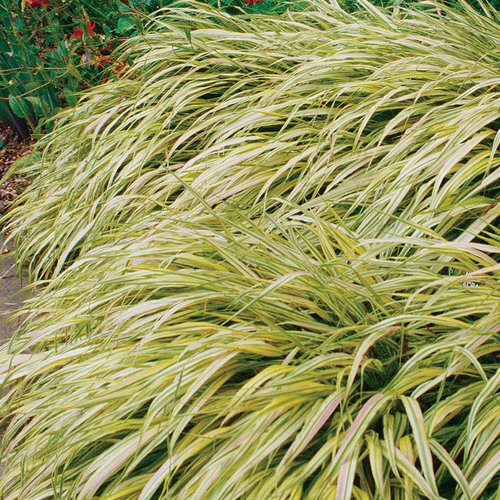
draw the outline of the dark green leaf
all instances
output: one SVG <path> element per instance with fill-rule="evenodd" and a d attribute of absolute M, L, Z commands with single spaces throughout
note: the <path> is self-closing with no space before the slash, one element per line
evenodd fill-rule
<path fill-rule="evenodd" d="M 15 115 L 21 118 L 28 118 L 30 111 L 29 106 L 25 100 L 25 99 L 17 97 L 17 98 L 11 94 L 9 97 L 9 104 L 11 108 Z"/>
<path fill-rule="evenodd" d="M 121 34 L 135 27 L 135 24 L 133 20 L 129 17 L 120 17 L 119 22 L 118 20 L 117 32 Z"/>

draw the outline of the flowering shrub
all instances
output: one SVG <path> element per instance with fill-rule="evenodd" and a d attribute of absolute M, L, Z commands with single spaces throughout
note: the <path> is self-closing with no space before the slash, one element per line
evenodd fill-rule
<path fill-rule="evenodd" d="M 125 61 L 116 61 L 113 51 L 123 40 L 141 31 L 147 16 L 159 8 L 170 5 L 174 0 L 67 0 L 0 0 L 0 96 L 0 120 L 12 127 L 21 135 L 26 135 L 30 129 L 38 131 L 40 119 L 50 118 L 62 105 L 75 105 L 80 91 L 107 80 L 113 69 L 118 77 L 122 76 L 127 65 Z M 280 3 L 276 0 L 209 0 L 212 5 L 228 10 L 274 8 Z"/>
<path fill-rule="evenodd" d="M 116 66 L 116 75 L 122 75 L 126 62 L 114 60 L 113 51 L 126 38 L 138 32 L 145 17 L 153 8 L 152 2 L 121 0 L 109 0 L 102 2 L 95 0 L 75 0 L 69 1 L 53 0 L 0 0 L 0 121 L 6 123 L 22 136 L 27 135 L 30 129 L 36 132 L 40 127 L 39 123 L 50 117 L 63 105 L 75 105 L 80 92 L 105 80 L 103 72 Z"/>

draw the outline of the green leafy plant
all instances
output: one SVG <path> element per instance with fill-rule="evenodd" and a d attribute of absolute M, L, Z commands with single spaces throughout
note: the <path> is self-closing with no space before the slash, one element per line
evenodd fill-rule
<path fill-rule="evenodd" d="M 500 133 L 499 25 L 463 4 L 464 13 L 432 3 L 417 11 L 387 12 L 364 2 L 365 12 L 356 16 L 320 0 L 286 17 L 269 14 L 232 15 L 204 4 L 165 9 L 144 35 L 128 40 L 117 55 L 131 61 L 122 78 L 89 90 L 75 108 L 59 115 L 56 129 L 41 141 L 39 154 L 17 167 L 39 174 L 6 220 L 18 247 L 19 262 L 29 263 L 31 277 L 43 288 L 24 310 L 25 322 L 10 344 L 0 349 L 0 383 L 7 389 L 0 406 L 0 416 L 7 426 L 0 451 L 5 464 L 0 490 L 4 498 L 204 499 L 209 498 L 371 499 L 414 498 L 492 499 L 499 495 L 499 406 L 499 217 Z"/>
<path fill-rule="evenodd" d="M 63 105 L 75 106 L 80 91 L 100 83 L 109 77 L 109 69 L 114 68 L 119 74 L 126 63 L 115 59 L 112 51 L 125 39 L 141 32 L 155 10 L 176 3 L 172 0 L 109 0 L 105 2 L 94 0 L 72 0 L 67 2 L 58 0 L 24 0 L 19 2 L 10 0 L 0 0 L 0 104 L 0 119 L 11 126 L 23 137 L 31 130 L 37 130 L 39 120 L 50 118 Z M 225 2 L 217 4 L 221 8 L 240 12 L 244 9 L 251 11 L 262 11 L 284 7 L 289 4 L 270 0 L 255 6 L 247 2 Z"/>
<path fill-rule="evenodd" d="M 138 31 L 147 13 L 137 10 L 141 3 L 132 9 L 131 3 L 125 0 L 110 0 L 106 2 L 72 0 L 68 3 L 55 0 L 29 0 L 13 3 L 7 0 L 0 0 L 0 23 L 2 27 L 0 34 L 0 119 L 14 128 L 22 135 L 26 135 L 29 129 L 36 130 L 40 119 L 48 119 L 63 105 L 75 106 L 80 91 L 100 83 L 103 79 L 103 72 L 110 67 L 123 67 L 123 61 L 114 60 L 112 52 L 125 37 Z"/>

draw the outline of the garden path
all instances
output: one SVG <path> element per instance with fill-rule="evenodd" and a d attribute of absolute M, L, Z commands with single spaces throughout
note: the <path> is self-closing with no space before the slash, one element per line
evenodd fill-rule
<path fill-rule="evenodd" d="M 20 290 L 28 283 L 27 275 L 27 271 L 23 269 L 21 280 L 14 267 L 14 258 L 11 256 L 3 256 L 0 260 L 0 344 L 8 340 L 12 335 L 19 323 L 15 320 L 10 319 L 11 313 L 20 307 L 26 297 L 26 293 Z M 3 245 L 3 236 L 0 236 L 0 249 Z M 9 244 L 7 249 L 12 250 Z"/>
<path fill-rule="evenodd" d="M 28 282 L 26 269 L 23 269 L 21 279 L 15 269 L 13 256 L 0 256 L 0 345 L 8 341 L 15 331 L 18 325 L 18 320 L 11 318 L 13 312 L 21 306 L 27 295 L 22 289 Z M 3 236 L 0 234 L 0 250 L 3 246 Z M 0 476 L 3 467 L 0 459 Z M 2 438 L 2 429 L 0 426 L 0 441 Z M 8 245 L 8 249 L 11 250 L 11 245 Z"/>

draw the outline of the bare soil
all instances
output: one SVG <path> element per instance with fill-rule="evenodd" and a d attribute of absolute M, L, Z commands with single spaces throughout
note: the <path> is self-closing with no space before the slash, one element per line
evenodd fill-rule
<path fill-rule="evenodd" d="M 4 124 L 0 122 L 0 182 L 13 163 L 19 158 L 29 153 L 36 141 L 30 136 L 24 140 L 20 138 L 8 127 Z M 0 185 L 0 217 L 5 211 L 30 183 L 30 179 L 26 177 L 17 175 L 10 177 L 7 181 Z"/>

